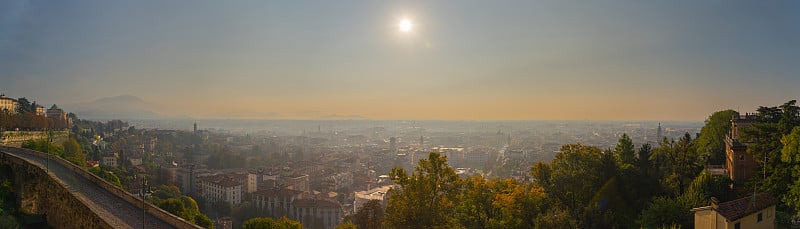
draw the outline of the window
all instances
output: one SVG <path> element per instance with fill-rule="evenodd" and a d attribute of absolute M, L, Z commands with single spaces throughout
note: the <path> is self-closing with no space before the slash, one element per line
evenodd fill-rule
<path fill-rule="evenodd" d="M 758 213 L 757 218 L 757 222 L 761 222 L 763 219 L 762 213 L 760 213 L 762 212 Z"/>
<path fill-rule="evenodd" d="M 734 229 L 741 229 L 741 227 L 740 222 L 738 222 L 734 225 Z"/>

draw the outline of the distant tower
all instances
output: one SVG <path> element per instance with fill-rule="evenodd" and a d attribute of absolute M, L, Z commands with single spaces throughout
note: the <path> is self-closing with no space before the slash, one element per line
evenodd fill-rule
<path fill-rule="evenodd" d="M 656 141 L 659 142 L 662 140 L 662 130 L 661 123 L 659 123 L 658 126 L 657 132 Z"/>
<path fill-rule="evenodd" d="M 507 137 L 507 142 L 508 146 L 511 146 L 512 142 L 511 134 L 509 133 Z"/>
<path fill-rule="evenodd" d="M 397 139 L 396 137 L 392 137 L 388 140 L 390 140 L 390 147 L 392 151 L 396 151 L 397 149 Z"/>
<path fill-rule="evenodd" d="M 419 142 L 420 148 L 424 148 L 424 136 L 420 136 Z"/>
<path fill-rule="evenodd" d="M 194 122 L 193 126 L 193 130 L 196 134 L 197 130 L 197 124 L 198 123 Z"/>

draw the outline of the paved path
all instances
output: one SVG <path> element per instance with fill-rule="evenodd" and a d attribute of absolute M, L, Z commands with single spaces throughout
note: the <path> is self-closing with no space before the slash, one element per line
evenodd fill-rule
<path fill-rule="evenodd" d="M 98 215 L 115 228 L 175 228 L 163 221 L 149 214 L 144 214 L 143 209 L 131 204 L 108 191 L 94 184 L 84 177 L 77 174 L 68 168 L 58 163 L 52 162 L 47 163 L 46 159 L 11 148 L 0 148 L 2 152 L 18 156 L 27 160 L 31 163 L 42 168 L 47 167 L 51 175 L 54 175 L 64 183 L 71 192 L 79 198 L 91 202 L 86 204 Z"/>

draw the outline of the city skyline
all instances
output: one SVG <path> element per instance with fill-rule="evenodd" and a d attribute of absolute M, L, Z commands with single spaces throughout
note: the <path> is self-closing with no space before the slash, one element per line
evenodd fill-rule
<path fill-rule="evenodd" d="M 776 105 L 800 97 L 800 91 L 792 89 L 800 83 L 800 43 L 798 2 L 757 3 L 744 1 L 677 1 L 654 3 L 623 1 L 572 3 L 557 1 L 515 2 L 498 3 L 475 1 L 411 2 L 318 1 L 314 2 L 138 2 L 54 2 L 8 1 L 0 5 L 0 92 L 13 97 L 27 97 L 47 104 L 83 104 L 103 98 L 130 94 L 147 102 L 143 108 L 167 116 L 189 116 L 199 118 L 264 118 L 297 119 L 330 117 L 384 119 L 478 120 L 702 120 L 716 110 L 730 109 L 751 112 L 761 105 Z"/>

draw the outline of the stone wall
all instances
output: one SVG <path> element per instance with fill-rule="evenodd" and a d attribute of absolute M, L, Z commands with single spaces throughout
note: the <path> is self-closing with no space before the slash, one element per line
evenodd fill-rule
<path fill-rule="evenodd" d="M 27 182 L 18 182 L 32 187 L 21 187 L 17 190 L 26 190 L 37 195 L 26 195 L 30 198 L 21 198 L 22 207 L 28 209 L 34 213 L 46 215 L 48 224 L 62 226 L 68 228 L 113 228 L 90 210 L 91 206 L 87 206 L 88 201 L 81 201 L 77 198 L 57 179 L 45 173 L 42 168 L 28 163 L 23 159 L 4 153 L 0 153 L 0 165 L 11 164 L 15 174 L 26 174 L 35 179 L 25 178 L 17 179 L 17 181 L 23 180 Z M 107 182 L 101 178 L 63 159 L 56 157 L 51 157 L 51 161 L 61 164 L 98 186 L 108 191 L 119 198 L 139 208 L 144 208 L 147 213 L 177 228 L 202 228 L 194 224 L 161 209 L 131 194 L 126 191 Z M 15 150 L 45 157 L 44 153 L 31 150 L 15 148 Z M 63 205 L 67 214 L 62 211 L 54 211 L 52 206 Z M 71 221 L 88 221 L 93 223 L 86 225 Z M 39 183 L 43 183 L 48 186 L 42 187 Z M 50 192 L 61 193 L 54 195 Z M 88 219 L 86 220 L 74 220 L 76 219 Z"/>
<path fill-rule="evenodd" d="M 49 224 L 57 228 L 114 228 L 93 212 L 86 204 L 67 189 L 63 183 L 56 179 L 52 179 L 45 171 L 38 167 L 29 164 L 24 160 L 15 156 L 4 153 L 0 155 L 0 165 L 13 171 L 15 183 L 15 187 L 20 205 L 21 210 L 34 214 L 43 214 Z"/>
<path fill-rule="evenodd" d="M 0 145 L 3 145 L 17 147 L 21 146 L 22 143 L 27 140 L 32 140 L 47 139 L 48 137 L 48 131 L 2 131 L 0 134 Z M 50 131 L 49 133 L 52 134 L 53 142 L 63 142 L 67 140 L 69 135 L 69 131 Z"/>

